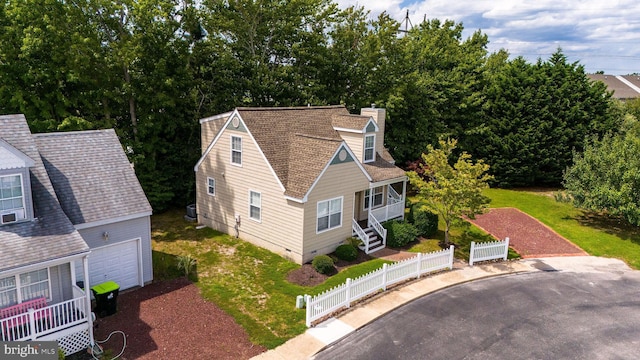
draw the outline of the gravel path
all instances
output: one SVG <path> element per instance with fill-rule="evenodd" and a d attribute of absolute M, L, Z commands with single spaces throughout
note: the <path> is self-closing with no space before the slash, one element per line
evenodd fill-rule
<path fill-rule="evenodd" d="M 510 238 L 510 246 L 515 250 L 524 258 L 559 256 L 580 256 L 588 254 L 572 243 L 548 227 L 529 215 L 515 208 L 498 208 L 494 209 L 490 209 L 488 213 L 477 215 L 475 220 L 468 220 L 498 239 Z"/>
<path fill-rule="evenodd" d="M 212 303 L 202 299 L 196 286 L 184 278 L 151 284 L 142 288 L 120 294 L 117 300 L 118 310 L 116 314 L 97 319 L 97 327 L 94 333 L 96 340 L 103 341 L 113 330 L 122 330 L 127 336 L 127 345 L 122 360 L 142 359 L 248 359 L 267 350 L 263 347 L 252 344 L 243 328 L 232 318 Z M 112 356 L 117 355 L 122 348 L 122 334 L 115 334 L 102 346 L 112 350 Z"/>

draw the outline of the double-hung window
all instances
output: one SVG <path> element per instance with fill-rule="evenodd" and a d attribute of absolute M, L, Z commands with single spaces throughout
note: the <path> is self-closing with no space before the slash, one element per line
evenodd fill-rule
<path fill-rule="evenodd" d="M 46 268 L 8 277 L 0 278 L 0 307 L 4 307 L 14 305 L 21 302 L 40 297 L 44 297 L 50 300 L 50 294 L 49 269 Z"/>
<path fill-rule="evenodd" d="M 215 179 L 208 177 L 207 180 L 207 194 L 213 196 L 215 196 Z"/>
<path fill-rule="evenodd" d="M 318 202 L 317 205 L 317 232 L 320 232 L 334 228 L 340 227 L 342 219 L 342 197 L 332 199 Z"/>
<path fill-rule="evenodd" d="M 12 217 L 12 221 L 25 219 L 25 209 L 24 196 L 22 186 L 22 179 L 21 175 L 11 175 L 7 176 L 0 176 L 0 214 L 4 216 L 9 216 L 10 213 Z"/>
<path fill-rule="evenodd" d="M 241 166 L 242 164 L 242 138 L 238 136 L 231 136 L 231 162 L 232 164 Z"/>
<path fill-rule="evenodd" d="M 261 221 L 261 193 L 253 191 L 250 191 L 249 198 L 249 217 L 254 220 L 259 221 Z"/>
<path fill-rule="evenodd" d="M 362 162 L 371 162 L 375 160 L 375 135 L 366 135 L 364 139 L 364 161 Z"/>
<path fill-rule="evenodd" d="M 368 209 L 371 201 L 372 208 L 375 208 L 381 206 L 383 202 L 383 188 L 382 186 L 371 189 L 369 189 L 365 190 L 364 205 L 364 209 Z M 373 197 L 371 200 L 371 190 L 373 190 Z"/>

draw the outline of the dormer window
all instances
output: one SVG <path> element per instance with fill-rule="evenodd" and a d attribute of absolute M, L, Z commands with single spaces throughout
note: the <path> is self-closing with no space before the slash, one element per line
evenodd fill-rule
<path fill-rule="evenodd" d="M 0 224 L 9 223 L 25 219 L 25 205 L 24 194 L 22 184 L 22 175 L 16 175 L 0 176 Z"/>
<path fill-rule="evenodd" d="M 370 162 L 375 161 L 375 135 L 366 135 L 364 138 L 364 158 L 363 162 Z"/>

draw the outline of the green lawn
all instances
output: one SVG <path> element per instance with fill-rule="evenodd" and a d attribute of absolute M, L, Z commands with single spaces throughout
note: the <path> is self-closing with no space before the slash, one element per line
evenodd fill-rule
<path fill-rule="evenodd" d="M 618 219 L 612 219 L 602 215 L 577 209 L 567 203 L 557 202 L 550 192 L 535 192 L 493 189 L 487 189 L 484 194 L 492 199 L 491 207 L 514 207 L 536 218 L 592 255 L 622 259 L 633 269 L 640 269 L 640 229 Z"/>
<path fill-rule="evenodd" d="M 181 272 L 175 267 L 180 256 L 190 255 L 197 260 L 196 272 L 190 277 L 200 289 L 204 298 L 215 303 L 234 318 L 249 334 L 251 341 L 271 349 L 306 331 L 305 310 L 295 308 L 296 296 L 306 294 L 314 295 L 343 283 L 347 277 L 354 278 L 380 268 L 385 261 L 377 259 L 351 267 L 333 276 L 322 285 L 312 288 L 295 285 L 286 281 L 287 273 L 300 267 L 277 255 L 243 241 L 207 228 L 196 229 L 195 224 L 184 221 L 181 209 L 152 216 L 154 278 L 158 280 L 180 276 Z M 521 191 L 490 189 L 485 192 L 492 200 L 492 207 L 515 207 L 535 217 L 592 255 L 620 258 L 636 269 L 640 269 L 640 230 L 624 223 L 578 210 L 567 204 L 556 202 L 552 196 Z M 455 257 L 467 260 L 470 242 L 494 241 L 491 237 L 471 224 L 464 222 L 451 229 L 450 238 L 457 246 Z M 430 252 L 440 250 L 439 243 L 444 239 L 443 224 L 439 224 L 439 231 L 431 239 L 425 239 L 409 250 L 417 252 Z M 510 252 L 509 258 L 518 258 L 517 254 Z"/>
<path fill-rule="evenodd" d="M 301 267 L 273 253 L 228 235 L 206 228 L 197 230 L 194 223 L 184 222 L 181 210 L 168 212 L 153 216 L 152 221 L 154 276 L 156 280 L 179 276 L 180 272 L 175 265 L 178 257 L 189 254 L 197 260 L 196 274 L 191 277 L 200 289 L 203 297 L 213 302 L 233 317 L 249 334 L 251 341 L 269 348 L 273 348 L 306 331 L 305 320 L 305 309 L 295 309 L 296 296 L 305 294 L 314 295 L 345 282 L 347 277 L 355 278 L 381 267 L 384 261 L 375 260 L 353 266 L 333 276 L 323 284 L 312 288 L 295 285 L 286 281 L 286 275 L 290 271 Z"/>

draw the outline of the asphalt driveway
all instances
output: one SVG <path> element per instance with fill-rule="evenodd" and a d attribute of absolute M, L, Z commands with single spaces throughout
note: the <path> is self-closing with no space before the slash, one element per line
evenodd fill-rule
<path fill-rule="evenodd" d="M 335 359 L 637 359 L 640 352 L 640 271 L 578 272 L 554 272 L 552 267 L 546 267 L 546 271 L 495 278 L 463 284 L 428 295 L 385 315 L 341 340 L 315 356 L 316 360 Z"/>

